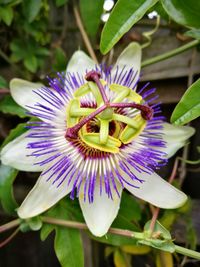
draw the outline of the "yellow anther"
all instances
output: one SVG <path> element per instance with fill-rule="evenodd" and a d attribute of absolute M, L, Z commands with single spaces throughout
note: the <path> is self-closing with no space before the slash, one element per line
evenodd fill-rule
<path fill-rule="evenodd" d="M 127 144 L 131 142 L 134 139 L 142 132 L 146 125 L 146 120 L 145 120 L 140 116 L 142 115 L 137 115 L 134 119 L 135 123 L 137 124 L 137 128 L 129 125 L 127 125 L 121 133 L 119 137 L 120 141 L 125 144 Z"/>
<path fill-rule="evenodd" d="M 114 99 L 113 103 L 118 103 L 122 101 L 126 98 L 130 99 L 132 102 L 139 103 L 142 101 L 142 97 L 134 91 L 131 89 L 129 87 L 116 84 L 111 84 L 109 87 L 111 90 L 116 92 L 117 93 L 117 97 Z"/>

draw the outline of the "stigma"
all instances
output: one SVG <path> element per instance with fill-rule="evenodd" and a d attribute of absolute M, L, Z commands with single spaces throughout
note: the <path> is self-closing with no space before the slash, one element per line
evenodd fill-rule
<path fill-rule="evenodd" d="M 118 153 L 121 146 L 130 144 L 144 129 L 148 120 L 153 119 L 153 109 L 145 103 L 141 96 L 130 88 L 116 83 L 108 84 L 105 80 L 101 79 L 101 73 L 93 70 L 86 74 L 85 79 L 85 83 L 75 91 L 73 97 L 70 101 L 67 108 L 67 127 L 65 137 L 67 140 L 73 143 L 82 142 L 86 147 L 105 152 L 112 153 Z M 90 99 L 90 101 L 85 101 L 85 99 Z"/>

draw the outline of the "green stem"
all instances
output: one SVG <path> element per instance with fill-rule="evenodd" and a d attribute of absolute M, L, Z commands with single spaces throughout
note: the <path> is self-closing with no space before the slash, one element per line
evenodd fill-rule
<path fill-rule="evenodd" d="M 182 46 L 165 53 L 155 57 L 145 60 L 141 63 L 141 67 L 145 67 L 152 64 L 156 63 L 160 61 L 165 60 L 169 58 L 179 54 L 199 44 L 200 42 L 200 40 L 194 40 Z"/>
<path fill-rule="evenodd" d="M 175 246 L 175 251 L 180 254 L 191 257 L 192 258 L 194 258 L 200 260 L 200 252 L 197 252 L 183 247 L 176 245 Z"/>
<path fill-rule="evenodd" d="M 188 164 L 195 165 L 200 163 L 200 159 L 196 160 L 192 161 L 194 160 L 186 160 L 180 157 L 178 157 L 178 159 Z"/>

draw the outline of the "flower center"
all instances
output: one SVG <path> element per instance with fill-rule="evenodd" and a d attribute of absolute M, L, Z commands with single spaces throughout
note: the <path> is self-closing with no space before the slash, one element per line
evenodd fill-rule
<path fill-rule="evenodd" d="M 69 103 L 67 110 L 67 128 L 65 136 L 68 141 L 73 141 L 79 138 L 88 146 L 104 152 L 117 153 L 119 152 L 119 147 L 123 144 L 128 144 L 142 132 L 146 125 L 146 121 L 151 119 L 153 116 L 153 111 L 151 107 L 143 104 L 143 100 L 141 96 L 128 87 L 117 84 L 110 84 L 109 88 L 113 93 L 112 102 L 107 96 L 105 88 L 107 85 L 105 81 L 100 79 L 101 76 L 99 72 L 95 71 L 91 71 L 87 73 L 85 78 L 87 82 L 76 90 L 74 94 L 74 98 Z M 93 104 L 84 102 L 88 95 L 89 100 L 93 99 Z"/>

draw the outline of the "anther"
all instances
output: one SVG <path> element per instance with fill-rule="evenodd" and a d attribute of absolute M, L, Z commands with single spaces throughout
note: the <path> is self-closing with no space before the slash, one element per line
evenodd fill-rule
<path fill-rule="evenodd" d="M 107 107 L 108 106 L 104 105 L 100 107 L 96 109 L 96 110 L 86 117 L 85 117 L 78 122 L 75 126 L 68 128 L 67 128 L 65 136 L 66 139 L 76 139 L 78 137 L 78 133 L 81 128 L 88 122 L 98 115 L 99 114 L 103 112 Z"/>
<path fill-rule="evenodd" d="M 151 120 L 153 116 L 153 109 L 149 106 L 140 104 L 132 103 L 110 103 L 110 107 L 117 108 L 128 108 L 130 107 L 135 108 L 141 111 L 141 115 L 143 118 L 143 119 L 147 120 Z"/>

